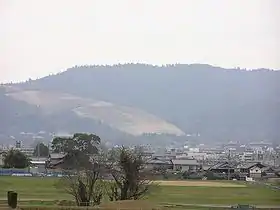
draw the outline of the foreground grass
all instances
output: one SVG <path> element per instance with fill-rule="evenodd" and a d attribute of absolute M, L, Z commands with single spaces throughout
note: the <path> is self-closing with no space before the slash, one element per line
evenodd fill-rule
<path fill-rule="evenodd" d="M 198 204 L 217 204 L 232 205 L 240 203 L 241 204 L 264 205 L 280 205 L 280 191 L 253 185 L 249 185 L 246 187 L 221 187 L 199 186 L 159 186 L 145 198 L 151 202 L 160 203 Z M 45 178 L 29 177 L 0 177 L 0 199 L 6 199 L 6 194 L 8 190 L 13 190 L 18 192 L 21 202 L 32 202 L 35 206 L 38 202 L 41 205 L 53 205 L 55 200 L 70 200 L 73 198 L 62 190 L 58 189 L 54 186 L 59 179 L 46 177 Z M 43 200 L 43 202 L 39 201 L 28 201 L 31 200 L 37 200 Z"/>
<path fill-rule="evenodd" d="M 18 177 L 4 176 L 0 176 L 0 198 L 6 198 L 6 194 L 8 190 L 13 190 L 17 192 L 19 197 L 19 199 L 35 199 L 52 200 L 56 199 L 58 200 L 69 199 L 72 198 L 68 195 L 62 190 L 60 190 L 55 187 L 55 183 L 56 183 L 58 179 L 57 178 L 47 177 L 42 178 L 40 177 Z"/>
<path fill-rule="evenodd" d="M 280 205 L 280 191 L 274 191 L 270 189 L 257 186 L 250 186 L 242 188 L 238 188 L 228 187 L 230 188 L 222 187 L 217 189 L 216 187 L 178 187 L 166 186 L 160 188 L 160 193 L 153 193 L 149 196 L 149 200 L 154 201 L 165 203 L 179 203 L 202 204 L 223 204 L 227 205 L 240 204 L 267 205 Z"/>

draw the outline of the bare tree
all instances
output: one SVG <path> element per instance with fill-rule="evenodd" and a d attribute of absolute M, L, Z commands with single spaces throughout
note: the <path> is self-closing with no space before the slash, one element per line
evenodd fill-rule
<path fill-rule="evenodd" d="M 80 206 L 88 206 L 92 204 L 95 205 L 99 205 L 101 201 L 103 193 L 102 188 L 102 182 L 100 179 L 100 172 L 101 170 L 99 164 L 95 163 L 93 163 L 91 168 L 84 169 L 68 170 L 67 172 L 65 169 L 63 175 L 57 184 L 57 187 L 61 189 L 61 188 L 65 190 L 66 192 L 74 197 L 77 205 Z"/>
<path fill-rule="evenodd" d="M 112 163 L 110 167 L 112 177 L 114 182 L 110 185 L 110 189 L 108 191 L 109 197 L 111 201 L 116 200 L 137 200 L 141 198 L 146 195 L 152 186 L 152 182 L 148 178 L 149 173 L 145 169 L 145 161 L 141 152 L 132 151 L 122 146 L 121 148 L 114 152 L 113 151 L 114 157 L 111 157 Z"/>

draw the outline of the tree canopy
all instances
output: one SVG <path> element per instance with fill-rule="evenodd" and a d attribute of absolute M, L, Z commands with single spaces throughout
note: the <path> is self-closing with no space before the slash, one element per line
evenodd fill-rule
<path fill-rule="evenodd" d="M 64 153 L 65 155 L 63 163 L 63 168 L 66 169 L 75 169 L 88 168 L 91 164 L 91 160 L 92 156 L 97 154 L 99 150 L 99 145 L 101 141 L 100 137 L 94 134 L 81 133 L 77 133 L 70 137 L 55 137 L 52 142 L 52 148 L 55 153 Z"/>
<path fill-rule="evenodd" d="M 81 133 L 77 133 L 70 137 L 55 137 L 52 142 L 52 146 L 53 152 L 58 153 L 66 153 L 77 150 L 87 154 L 96 154 L 98 151 L 98 145 L 99 145 L 101 141 L 100 137 L 94 134 Z"/>
<path fill-rule="evenodd" d="M 99 151 L 98 146 L 101 140 L 99 136 L 92 134 L 81 133 L 77 133 L 70 137 L 58 137 L 54 138 L 53 142 L 52 147 L 55 152 L 61 152 L 66 153 L 63 162 L 62 167 L 64 170 L 64 176 L 60 180 L 57 187 L 64 189 L 66 192 L 74 197 L 77 205 L 80 206 L 89 206 L 92 201 L 95 204 L 100 204 L 102 196 L 102 192 L 99 187 L 97 180 L 100 179 L 100 163 L 97 159 L 97 155 Z"/>
<path fill-rule="evenodd" d="M 18 150 L 15 150 L 11 149 L 5 154 L 4 155 L 4 167 L 7 168 L 25 168 L 29 166 L 30 164 L 30 160 L 25 154 Z"/>
<path fill-rule="evenodd" d="M 111 167 L 110 165 L 111 170 L 111 174 L 114 180 L 109 191 L 109 197 L 111 201 L 116 200 L 137 200 L 141 198 L 148 193 L 149 190 L 153 183 L 148 179 L 149 172 L 144 170 L 145 166 L 145 161 L 141 152 L 128 149 L 129 148 L 121 147 L 116 151 L 112 151 L 112 155 L 110 159 L 113 160 Z"/>
<path fill-rule="evenodd" d="M 38 143 L 35 148 L 33 154 L 33 156 L 40 157 L 48 157 L 49 153 L 49 148 L 43 143 Z"/>

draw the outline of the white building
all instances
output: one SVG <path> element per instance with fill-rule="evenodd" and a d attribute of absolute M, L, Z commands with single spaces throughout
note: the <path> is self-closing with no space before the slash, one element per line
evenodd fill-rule
<path fill-rule="evenodd" d="M 33 156 L 34 150 L 34 148 L 32 148 L 28 147 L 30 148 L 24 147 L 20 148 L 18 150 L 25 154 L 25 155 L 29 157 Z"/>
<path fill-rule="evenodd" d="M 249 161 L 253 161 L 254 159 L 254 153 L 252 152 L 244 152 L 241 156 L 241 160 L 245 162 Z"/>

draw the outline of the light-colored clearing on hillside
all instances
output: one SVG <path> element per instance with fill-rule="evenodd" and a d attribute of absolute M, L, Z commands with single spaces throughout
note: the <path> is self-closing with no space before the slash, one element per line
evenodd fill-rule
<path fill-rule="evenodd" d="M 138 136 L 147 133 L 168 134 L 180 136 L 186 135 L 185 133 L 175 125 L 166 121 L 155 115 L 147 112 L 139 108 L 119 105 L 104 101 L 100 101 L 89 98 L 86 98 L 66 93 L 48 91 L 28 90 L 17 90 L 17 92 L 12 92 L 5 94 L 15 100 L 23 101 L 29 104 L 37 106 L 45 115 L 52 115 L 63 112 L 68 111 L 74 112 L 79 118 L 84 118 L 91 119 L 93 124 L 95 122 L 100 122 L 120 131 L 136 136 Z"/>
<path fill-rule="evenodd" d="M 194 186 L 201 187 L 245 187 L 247 186 L 243 184 L 239 184 L 233 183 L 225 182 L 207 181 L 155 181 L 155 184 L 158 184 L 162 186 L 183 186 L 196 187 Z"/>

